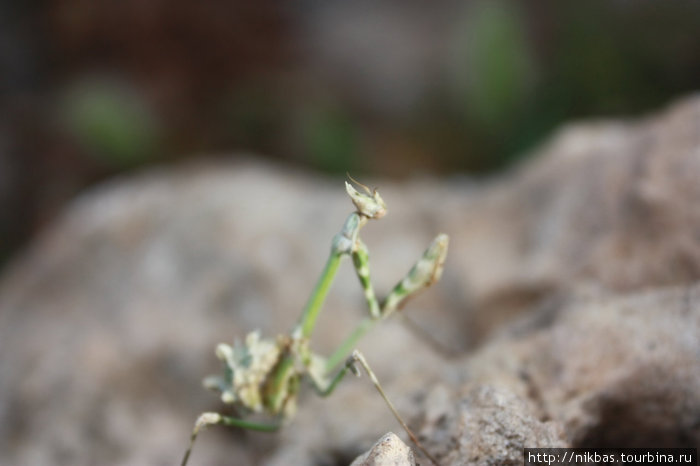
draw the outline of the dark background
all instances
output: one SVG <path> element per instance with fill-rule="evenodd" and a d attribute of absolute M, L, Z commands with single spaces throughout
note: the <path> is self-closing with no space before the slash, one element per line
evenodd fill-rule
<path fill-rule="evenodd" d="M 563 122 L 590 117 L 626 117 L 647 112 L 697 88 L 700 81 L 700 1 L 621 0 L 576 2 L 551 0 L 515 1 L 303 1 L 51 0 L 0 2 L 0 266 L 57 213 L 62 205 L 87 187 L 118 174 L 200 157 L 228 159 L 250 153 L 291 165 L 332 174 L 368 174 L 398 178 L 420 175 L 484 174 L 501 170 L 525 154 Z"/>

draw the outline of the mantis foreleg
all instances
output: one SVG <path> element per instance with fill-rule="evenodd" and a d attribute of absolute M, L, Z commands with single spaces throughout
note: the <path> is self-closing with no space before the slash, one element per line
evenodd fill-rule
<path fill-rule="evenodd" d="M 339 365 L 350 351 L 356 347 L 358 341 L 379 321 L 389 316 L 396 310 L 410 297 L 433 284 L 440 278 L 448 248 L 448 237 L 444 234 L 439 234 L 434 239 L 420 258 L 403 278 L 392 290 L 379 307 L 379 316 L 372 314 L 370 317 L 363 319 L 346 339 L 326 361 L 326 369 L 329 371 Z M 353 254 L 353 262 L 367 297 L 367 289 L 364 283 L 363 276 L 369 282 L 369 268 L 368 255 L 361 252 L 357 255 Z M 357 251 L 361 251 L 367 247 L 357 238 L 358 247 Z M 369 308 L 372 310 L 372 303 Z"/>
<path fill-rule="evenodd" d="M 188 461 L 194 444 L 198 434 L 202 429 L 209 425 L 222 425 L 235 427 L 239 427 L 252 430 L 268 432 L 273 432 L 277 430 L 281 427 L 280 423 L 267 424 L 248 421 L 223 415 L 213 412 L 206 412 L 201 414 L 195 423 L 195 426 L 191 435 L 189 446 L 182 459 L 181 466 L 186 466 Z"/>
<path fill-rule="evenodd" d="M 352 255 L 353 264 L 362 287 L 364 291 L 365 298 L 369 307 L 370 315 L 374 318 L 379 318 L 381 315 L 380 303 L 376 297 L 370 278 L 369 257 L 369 252 L 367 247 L 361 239 L 357 237 Z"/>
<path fill-rule="evenodd" d="M 440 278 L 447 253 L 448 241 L 447 235 L 443 234 L 439 234 L 434 239 L 422 256 L 413 266 L 407 274 L 391 291 L 382 304 L 382 316 L 386 317 L 400 307 L 403 301 L 418 292 L 430 286 Z"/>

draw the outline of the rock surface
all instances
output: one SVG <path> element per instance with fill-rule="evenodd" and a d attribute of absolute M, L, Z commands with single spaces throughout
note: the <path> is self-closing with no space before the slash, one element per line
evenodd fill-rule
<path fill-rule="evenodd" d="M 451 235 L 451 249 L 442 282 L 407 305 L 406 314 L 433 337 L 427 338 L 396 317 L 377 328 L 359 345 L 397 407 L 442 465 L 521 464 L 522 446 L 697 446 L 700 442 L 700 106 L 699 97 L 692 97 L 642 121 L 579 124 L 563 129 L 528 163 L 494 181 L 418 180 L 403 184 L 377 181 L 390 215 L 362 231 L 372 255 L 373 278 L 378 292 L 388 290 L 439 230 Z M 115 181 L 86 193 L 3 274 L 0 290 L 0 464 L 65 465 L 112 464 L 177 464 L 198 412 L 221 409 L 217 398 L 200 387 L 201 378 L 218 370 L 213 348 L 258 327 L 269 336 L 291 328 L 325 259 L 329 242 L 351 208 L 339 180 L 330 180 L 250 161 L 221 166 L 165 169 Z M 385 432 L 400 428 L 366 379 L 347 381 L 327 400 L 303 392 L 298 415 L 290 427 L 275 435 L 212 428 L 200 436 L 191 464 L 348 464 Z M 365 312 L 361 292 L 349 264 L 343 264 L 314 337 L 313 348 L 327 355 Z"/>
<path fill-rule="evenodd" d="M 396 434 L 389 432 L 374 444 L 368 452 L 359 456 L 352 462 L 350 466 L 415 466 L 415 459 L 411 449 L 404 443 L 401 440 Z"/>

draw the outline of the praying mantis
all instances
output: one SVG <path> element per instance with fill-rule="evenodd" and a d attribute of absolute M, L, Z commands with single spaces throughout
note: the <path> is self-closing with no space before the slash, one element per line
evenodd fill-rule
<path fill-rule="evenodd" d="M 271 422 L 261 422 L 209 412 L 202 413 L 196 421 L 181 466 L 186 466 L 198 434 L 205 427 L 211 425 L 224 425 L 259 431 L 272 432 L 277 430 L 292 418 L 296 410 L 296 399 L 303 378 L 308 380 L 320 396 L 329 396 L 349 371 L 360 377 L 359 365 L 365 371 L 397 420 L 417 447 L 437 466 L 437 461 L 422 445 L 395 409 L 363 355 L 354 348 L 358 341 L 379 322 L 394 314 L 407 299 L 440 280 L 448 246 L 448 235 L 438 234 L 419 259 L 382 301 L 377 298 L 370 280 L 369 255 L 367 247 L 359 236 L 360 229 L 370 220 L 383 218 L 387 211 L 386 205 L 376 189 L 372 190 L 347 176 L 363 191 L 358 191 L 352 183 L 345 182 L 346 190 L 356 209 L 347 218 L 341 230 L 333 238 L 329 257 L 298 322 L 289 335 L 280 335 L 275 339 L 261 338 L 258 331 L 249 332 L 244 342 L 233 345 L 219 344 L 216 349 L 216 356 L 224 365 L 223 375 L 208 377 L 204 382 L 205 387 L 219 392 L 224 403 L 233 405 L 242 415 L 266 414 Z M 363 319 L 331 356 L 326 359 L 312 352 L 310 348 L 310 339 L 318 317 L 342 259 L 347 256 L 351 258 L 369 309 L 369 315 Z"/>

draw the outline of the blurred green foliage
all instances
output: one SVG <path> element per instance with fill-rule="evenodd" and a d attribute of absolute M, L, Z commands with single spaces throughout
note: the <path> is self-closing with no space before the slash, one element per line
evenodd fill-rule
<path fill-rule="evenodd" d="M 356 172 L 358 167 L 356 162 L 360 147 L 357 124 L 353 119 L 340 108 L 320 105 L 308 110 L 306 114 L 301 120 L 300 134 L 302 142 L 302 151 L 306 154 L 309 162 L 320 169 L 330 173 L 343 175 L 348 172 Z"/>
<path fill-rule="evenodd" d="M 475 2 L 465 16 L 465 22 L 459 29 L 459 35 L 455 41 L 457 69 L 453 76 L 463 109 L 474 123 L 485 129 L 496 129 L 520 107 L 531 91 L 534 83 L 535 64 L 523 21 L 523 17 L 514 4 L 497 0 Z"/>
<path fill-rule="evenodd" d="M 561 124 L 585 118 L 630 117 L 657 109 L 700 87 L 700 2 L 696 0 L 582 1 L 564 0 L 469 0 L 462 2 L 302 2 L 291 5 L 271 0 L 109 2 L 105 0 L 64 0 L 60 2 L 0 2 L 0 16 L 7 19 L 0 56 L 0 84 L 4 97 L 0 110 L 0 144 L 9 147 L 1 168 L 7 188 L 0 190 L 0 261 L 57 211 L 61 204 L 89 185 L 121 172 L 186 159 L 254 154 L 332 174 L 367 174 L 401 178 L 415 174 L 494 173 L 523 158 Z"/>
<path fill-rule="evenodd" d="M 158 134 L 157 126 L 143 98 L 124 84 L 109 80 L 90 80 L 76 83 L 63 99 L 60 111 L 64 125 L 80 146 L 84 149 L 85 153 L 111 169 L 124 169 L 150 162 L 156 153 Z"/>
<path fill-rule="evenodd" d="M 152 63 L 149 76 L 141 76 L 139 83 L 85 82 L 80 72 L 75 75 L 77 86 L 65 105 L 71 135 L 88 154 L 114 170 L 149 164 L 154 157 L 187 158 L 192 154 L 242 152 L 289 160 L 328 173 L 362 170 L 395 177 L 422 171 L 479 173 L 500 170 L 525 154 L 563 122 L 591 116 L 626 116 L 660 107 L 674 95 L 696 89 L 700 75 L 700 2 L 678 0 L 663 2 L 557 1 L 474 0 L 443 6 L 452 13 L 441 17 L 444 33 L 437 39 L 420 27 L 406 28 L 431 22 L 430 6 L 396 7 L 339 4 L 305 5 L 312 13 L 338 7 L 345 15 L 310 16 L 318 21 L 343 22 L 323 25 L 300 21 L 300 16 L 273 4 L 244 8 L 236 1 L 200 10 L 184 1 L 172 6 L 181 35 L 171 38 L 169 16 L 154 15 L 141 25 L 143 36 L 122 34 L 132 22 L 144 21 L 139 11 L 100 3 L 82 17 L 88 24 L 117 7 L 124 22 L 118 29 L 93 30 L 78 42 L 74 23 L 69 24 L 63 33 L 75 40 L 76 50 L 91 50 L 81 43 L 109 44 L 106 57 L 115 52 L 124 77 L 143 71 L 132 63 Z M 401 48 L 400 33 L 418 37 L 409 44 L 424 44 L 437 59 L 429 61 L 434 70 L 406 64 L 421 57 Z M 382 25 L 382 34 L 373 35 L 370 48 L 361 18 L 381 12 L 390 7 Z M 366 67 L 392 62 L 398 56 L 396 75 L 367 72 Z M 327 42 L 332 59 L 324 58 L 314 41 Z M 371 77 L 393 80 L 376 86 L 366 81 Z M 395 110 L 391 101 L 414 101 Z M 340 41 L 329 31 L 344 28 Z M 222 26 L 228 22 L 239 25 L 239 29 Z M 349 50 L 367 55 L 342 55 Z M 149 94 L 157 90 L 158 100 Z"/>

